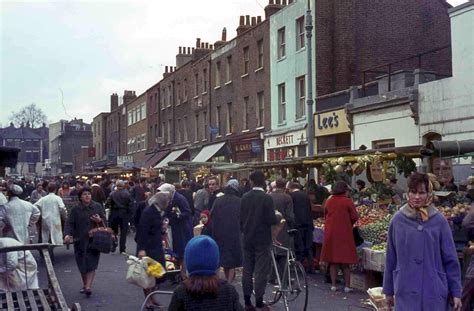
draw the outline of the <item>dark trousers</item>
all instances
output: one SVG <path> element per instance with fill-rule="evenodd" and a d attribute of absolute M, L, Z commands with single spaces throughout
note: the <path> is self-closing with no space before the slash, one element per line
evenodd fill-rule
<path fill-rule="evenodd" d="M 308 262 L 309 266 L 308 270 L 312 271 L 314 270 L 313 257 L 312 245 L 313 241 L 313 227 L 298 227 L 298 233 L 295 237 L 295 246 L 296 258 L 299 262 L 303 263 L 304 259 L 306 258 Z"/>
<path fill-rule="evenodd" d="M 464 282 L 461 301 L 462 299 L 462 311 L 468 311 L 472 310 L 471 306 L 474 301 L 474 278 L 466 278 Z"/>
<path fill-rule="evenodd" d="M 119 246 L 120 252 L 125 252 L 126 248 L 126 242 L 129 224 L 129 213 L 125 210 L 112 210 L 109 219 L 109 223 L 110 227 L 114 232 L 114 234 L 118 236 L 119 230 L 120 228 L 120 239 Z"/>
<path fill-rule="evenodd" d="M 250 297 L 255 288 L 255 295 L 257 303 L 262 301 L 265 293 L 265 289 L 272 266 L 271 251 L 271 245 L 262 246 L 244 245 L 243 252 L 243 265 L 242 284 L 244 296 Z"/>

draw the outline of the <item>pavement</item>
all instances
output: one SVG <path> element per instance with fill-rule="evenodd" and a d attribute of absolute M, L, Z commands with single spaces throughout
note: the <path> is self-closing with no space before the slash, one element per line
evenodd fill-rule
<path fill-rule="evenodd" d="M 87 298 L 78 292 L 82 286 L 81 278 L 76 266 L 74 258 L 73 247 L 68 250 L 64 247 L 57 247 L 55 251 L 55 261 L 54 268 L 61 288 L 68 304 L 79 302 L 83 310 L 90 311 L 139 311 L 144 299 L 143 293 L 141 289 L 126 282 L 125 277 L 127 269 L 126 258 L 122 255 L 117 253 L 111 254 L 102 254 L 92 289 L 93 293 L 91 297 Z M 309 289 L 308 310 L 372 310 L 362 304 L 368 297 L 366 293 L 356 291 L 346 294 L 340 291 L 334 293 L 330 291 L 329 285 L 324 283 L 324 277 L 320 272 L 309 276 Z M 136 245 L 131 235 L 128 236 L 127 250 L 134 254 Z M 240 278 L 237 278 L 234 284 L 240 295 L 242 304 L 243 300 Z M 40 267 L 40 285 L 44 285 L 46 281 L 45 271 Z M 170 296 L 160 295 L 160 302 L 166 306 L 169 302 Z M 283 303 L 278 303 L 273 306 L 274 310 L 284 310 Z M 172 290 L 173 285 L 166 283 L 160 289 L 165 290 Z M 43 266 L 40 258 L 38 258 L 39 267 Z"/>

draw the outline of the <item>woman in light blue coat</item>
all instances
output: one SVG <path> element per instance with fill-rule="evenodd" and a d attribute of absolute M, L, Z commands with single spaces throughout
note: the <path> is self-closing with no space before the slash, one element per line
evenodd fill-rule
<path fill-rule="evenodd" d="M 461 282 L 460 267 L 451 231 L 448 222 L 440 212 L 431 204 L 432 187 L 427 174 L 415 173 L 410 176 L 408 184 L 408 203 L 397 212 L 391 222 L 389 229 L 387 252 L 383 288 L 389 306 L 395 306 L 395 310 L 412 311 L 428 310 L 433 311 L 442 311 L 449 310 L 450 297 L 455 311 L 461 310 Z"/>

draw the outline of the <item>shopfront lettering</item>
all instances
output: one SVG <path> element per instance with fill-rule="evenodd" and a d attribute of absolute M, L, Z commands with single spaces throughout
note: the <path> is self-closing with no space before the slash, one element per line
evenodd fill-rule
<path fill-rule="evenodd" d="M 278 146 L 282 145 L 286 145 L 293 144 L 293 134 L 289 135 L 284 135 L 277 137 L 276 138 L 276 145 Z"/>
<path fill-rule="evenodd" d="M 242 144 L 238 144 L 234 145 L 234 151 L 237 152 L 247 152 L 252 150 L 252 144 L 250 143 L 244 143 Z"/>
<path fill-rule="evenodd" d="M 324 129 L 333 128 L 337 128 L 339 125 L 339 116 L 335 113 L 337 112 L 333 112 L 331 116 L 325 117 L 320 117 L 322 116 L 318 114 L 318 129 L 322 130 Z"/>

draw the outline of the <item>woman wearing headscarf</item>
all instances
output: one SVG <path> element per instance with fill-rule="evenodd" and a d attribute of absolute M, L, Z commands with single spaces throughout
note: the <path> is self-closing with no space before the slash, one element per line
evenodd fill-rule
<path fill-rule="evenodd" d="M 344 292 L 350 292 L 350 264 L 356 264 L 358 260 L 355 243 L 353 235 L 353 224 L 358 220 L 358 215 L 352 200 L 348 197 L 349 193 L 349 186 L 343 181 L 338 181 L 333 189 L 332 194 L 327 200 L 324 206 L 326 218 L 324 233 L 324 238 L 321 256 L 321 261 L 325 262 L 329 264 L 332 287 L 331 285 L 331 291 L 337 291 L 336 285 L 337 271 L 339 264 L 343 270 L 345 282 Z"/>
<path fill-rule="evenodd" d="M 240 207 L 241 201 L 239 187 L 239 182 L 235 179 L 229 179 L 224 190 L 224 195 L 217 198 L 214 203 L 211 214 L 212 220 L 211 228 L 212 236 L 218 245 L 220 253 L 220 266 L 224 268 L 225 277 L 230 284 L 235 279 L 235 268 L 242 266 L 242 253 L 240 227 Z"/>
<path fill-rule="evenodd" d="M 203 225 L 203 226 L 201 234 L 209 236 L 212 236 L 212 232 L 211 225 L 212 223 L 210 214 L 211 214 L 209 210 L 205 210 L 200 213 L 200 220 Z"/>
<path fill-rule="evenodd" d="M 92 200 L 91 188 L 83 187 L 78 192 L 79 204 L 72 209 L 65 226 L 65 232 L 64 243 L 74 243 L 74 251 L 76 263 L 81 274 L 83 286 L 79 292 L 85 293 L 88 298 L 92 293 L 91 288 L 100 257 L 100 251 L 89 248 L 90 239 L 89 235 L 89 231 L 103 222 L 105 224 L 106 220 L 103 206 Z"/>
<path fill-rule="evenodd" d="M 140 216 L 136 239 L 137 245 L 137 254 L 139 258 L 147 256 L 155 260 L 165 266 L 165 260 L 162 242 L 162 234 L 161 230 L 162 226 L 162 212 L 168 207 L 170 196 L 166 193 L 157 193 L 149 201 L 151 202 L 144 209 Z M 144 289 L 145 298 L 153 289 Z M 148 304 L 146 308 L 152 308 L 152 304 Z"/>
<path fill-rule="evenodd" d="M 184 257 L 184 250 L 187 243 L 193 236 L 192 213 L 188 203 L 185 197 L 177 192 L 176 191 L 174 186 L 170 184 L 164 183 L 158 188 L 159 192 L 163 192 L 168 193 L 170 198 L 169 202 L 170 202 L 165 210 L 165 215 L 169 220 L 169 225 L 171 226 L 172 236 L 172 247 L 180 264 Z"/>
<path fill-rule="evenodd" d="M 239 295 L 234 287 L 225 280 L 220 280 L 217 275 L 217 271 L 219 267 L 219 250 L 216 242 L 209 237 L 204 235 L 200 235 L 190 240 L 185 249 L 185 260 L 188 277 L 174 290 L 168 310 L 173 311 L 195 310 L 220 311 L 243 311 L 243 308 L 239 301 Z"/>
<path fill-rule="evenodd" d="M 450 227 L 444 216 L 431 204 L 433 196 L 432 191 L 432 184 L 426 174 L 413 173 L 408 180 L 408 202 L 394 215 L 389 227 L 383 289 L 389 306 L 395 306 L 395 310 L 427 310 L 440 311 L 449 310 L 449 302 L 451 296 L 454 310 L 461 310 L 461 282 L 460 267 Z"/>

